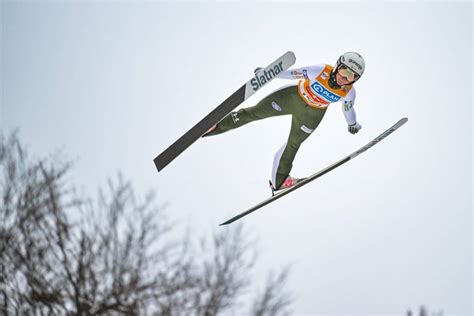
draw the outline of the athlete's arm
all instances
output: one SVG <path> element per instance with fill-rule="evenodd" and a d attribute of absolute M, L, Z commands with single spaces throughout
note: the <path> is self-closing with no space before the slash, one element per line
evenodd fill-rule
<path fill-rule="evenodd" d="M 304 80 L 317 77 L 322 71 L 324 69 L 325 65 L 321 64 L 319 65 L 310 66 L 304 67 L 291 69 L 281 72 L 278 76 L 278 78 L 285 79 L 300 79 Z"/>
<path fill-rule="evenodd" d="M 356 94 L 354 87 L 353 87 L 346 97 L 342 99 L 342 108 L 346 121 L 348 125 L 348 131 L 353 134 L 357 133 L 362 127 L 357 121 L 356 113 L 353 105 L 354 105 Z"/>

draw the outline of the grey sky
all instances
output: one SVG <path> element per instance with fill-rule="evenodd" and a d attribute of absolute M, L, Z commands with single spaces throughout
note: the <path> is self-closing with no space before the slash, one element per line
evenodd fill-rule
<path fill-rule="evenodd" d="M 279 3 L 189 4 L 94 2 L 2 2 L 1 127 L 3 133 L 20 127 L 21 137 L 37 156 L 62 148 L 75 161 L 74 178 L 89 195 L 120 169 L 141 193 L 156 188 L 159 202 L 170 202 L 169 217 L 193 224 L 196 235 L 218 228 L 216 224 L 267 197 L 273 154 L 285 142 L 289 129 L 290 117 L 268 119 L 216 137 L 200 140 L 158 175 L 151 160 L 251 77 L 254 67 L 266 65 L 289 49 L 297 54 L 296 66 L 335 62 L 340 53 L 351 50 L 360 52 L 366 60 L 366 72 L 357 85 L 356 111 L 363 130 L 355 136 L 348 133 L 340 104 L 333 104 L 315 133 L 301 146 L 291 174 L 298 177 L 312 174 L 360 147 L 402 117 L 410 118 L 404 127 L 366 153 L 315 182 L 244 219 L 246 226 L 258 237 L 261 253 L 257 270 L 261 272 L 290 263 L 294 266 L 289 286 L 296 296 L 295 312 L 302 314 L 397 314 L 422 303 L 448 313 L 472 314 L 472 4 L 468 2 L 444 3 Z M 243 104 L 249 106 L 288 81 L 276 80 Z"/>

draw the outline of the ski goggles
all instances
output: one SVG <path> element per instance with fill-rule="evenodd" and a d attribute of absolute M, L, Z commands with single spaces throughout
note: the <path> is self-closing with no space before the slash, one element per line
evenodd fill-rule
<path fill-rule="evenodd" d="M 360 75 L 356 73 L 345 65 L 341 65 L 339 69 L 339 73 L 349 81 L 352 82 L 357 81 L 360 77 Z"/>

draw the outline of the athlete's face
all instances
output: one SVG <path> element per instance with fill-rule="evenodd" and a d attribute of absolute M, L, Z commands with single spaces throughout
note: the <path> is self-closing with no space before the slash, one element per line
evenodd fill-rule
<path fill-rule="evenodd" d="M 338 71 L 336 75 L 336 79 L 337 83 L 339 86 L 346 85 L 350 82 L 349 80 L 340 73 L 340 71 Z"/>
<path fill-rule="evenodd" d="M 336 75 L 337 84 L 340 85 L 346 85 L 352 83 L 356 80 L 358 76 L 351 70 L 343 66 L 338 70 L 338 71 Z"/>

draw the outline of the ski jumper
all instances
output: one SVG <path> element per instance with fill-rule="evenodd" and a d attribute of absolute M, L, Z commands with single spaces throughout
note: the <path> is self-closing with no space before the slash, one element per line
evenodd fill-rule
<path fill-rule="evenodd" d="M 242 126 L 253 121 L 264 119 L 269 117 L 285 115 L 292 115 L 292 120 L 290 132 L 288 139 L 275 155 L 272 172 L 272 180 L 275 188 L 279 188 L 291 171 L 294 158 L 302 142 L 308 138 L 318 126 L 322 119 L 328 106 L 332 103 L 342 100 L 344 117 L 349 125 L 356 123 L 356 116 L 353 106 L 355 98 L 355 90 L 351 85 L 343 86 L 338 89 L 331 88 L 328 82 L 333 66 L 323 64 L 321 65 L 311 66 L 284 71 L 277 77 L 284 79 L 299 79 L 298 84 L 283 87 L 267 96 L 260 101 L 255 106 L 241 109 L 228 115 L 217 125 L 216 129 L 203 136 L 213 136 Z"/>

